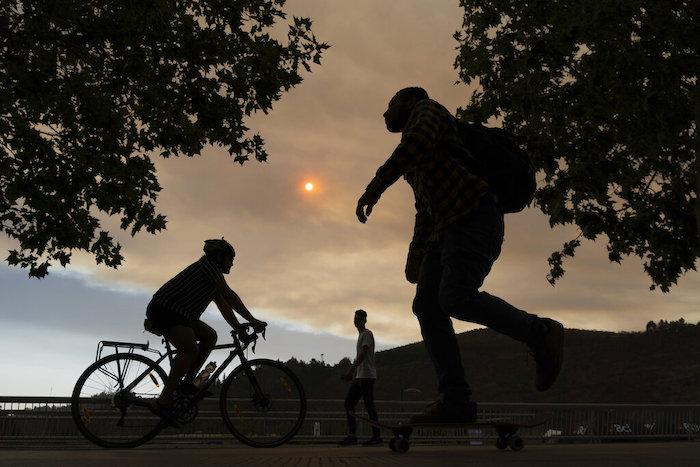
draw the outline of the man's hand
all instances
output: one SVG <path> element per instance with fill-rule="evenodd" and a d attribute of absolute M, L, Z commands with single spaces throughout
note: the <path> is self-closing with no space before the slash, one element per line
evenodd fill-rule
<path fill-rule="evenodd" d="M 265 330 L 267 323 L 263 321 L 257 320 L 251 320 L 250 323 L 256 333 L 259 333 Z"/>
<path fill-rule="evenodd" d="M 346 372 L 342 377 L 341 375 L 341 379 L 347 381 L 351 381 L 353 378 L 353 372 L 352 368 Z"/>
<path fill-rule="evenodd" d="M 356 213 L 358 220 L 362 223 L 366 223 L 367 217 L 371 214 L 373 206 L 376 204 L 379 198 L 375 195 L 372 195 L 367 191 L 359 198 L 357 206 Z"/>
<path fill-rule="evenodd" d="M 409 250 L 409 252 L 406 264 L 405 271 L 406 278 L 410 283 L 415 284 L 417 283 L 419 276 L 421 263 L 423 258 L 423 254 L 415 250 Z"/>

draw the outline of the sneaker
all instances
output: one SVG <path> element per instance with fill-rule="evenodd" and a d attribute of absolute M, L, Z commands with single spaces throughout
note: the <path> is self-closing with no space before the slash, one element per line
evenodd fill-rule
<path fill-rule="evenodd" d="M 348 435 L 347 437 L 342 440 L 338 442 L 338 446 L 345 446 L 356 445 L 357 443 L 357 437 L 353 435 Z"/>
<path fill-rule="evenodd" d="M 189 381 L 184 381 L 179 384 L 177 391 L 184 395 L 191 396 L 196 394 L 200 392 L 200 388 L 196 386 L 193 382 Z M 213 393 L 207 390 L 202 393 L 202 397 L 210 397 Z"/>
<path fill-rule="evenodd" d="M 160 417 L 162 422 L 163 422 L 168 426 L 175 428 L 179 428 L 180 426 L 176 416 L 172 409 L 172 404 L 162 404 L 155 400 L 148 405 L 149 410 L 154 414 Z"/>
<path fill-rule="evenodd" d="M 530 346 L 534 355 L 536 366 L 536 388 L 540 391 L 546 391 L 551 387 L 557 378 L 560 372 L 563 360 L 563 351 L 564 329 L 562 324 L 556 321 L 549 319 L 544 319 L 549 331 L 538 344 Z"/>
<path fill-rule="evenodd" d="M 460 400 L 442 399 L 433 403 L 426 408 L 424 413 L 411 417 L 409 424 L 455 423 L 471 423 L 476 421 L 476 403 L 466 400 Z"/>
<path fill-rule="evenodd" d="M 381 438 L 373 436 L 373 437 L 362 443 L 362 446 L 376 446 L 381 445 L 383 444 L 383 440 Z"/>

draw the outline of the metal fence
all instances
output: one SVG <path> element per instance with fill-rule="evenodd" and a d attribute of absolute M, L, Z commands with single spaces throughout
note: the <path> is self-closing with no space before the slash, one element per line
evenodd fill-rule
<path fill-rule="evenodd" d="M 593 442 L 674 439 L 700 439 L 700 405 L 655 405 L 478 403 L 479 419 L 502 418 L 524 423 L 539 417 L 546 417 L 548 421 L 542 425 L 521 430 L 521 436 L 533 442 Z M 4 397 L 0 396 L 0 442 L 52 443 L 83 441 L 71 418 L 69 397 Z M 309 400 L 305 422 L 293 442 L 302 443 L 334 442 L 342 438 L 348 430 L 342 400 Z M 221 420 L 217 398 L 200 402 L 198 419 L 178 430 L 166 430 L 155 439 L 160 442 L 175 441 L 202 441 L 213 442 L 234 441 Z M 421 429 L 414 432 L 412 439 L 419 443 L 466 443 L 477 444 L 494 442 L 496 435 L 492 429 Z M 376 402 L 380 420 L 388 425 L 404 422 L 423 408 L 425 402 L 380 400 Z M 371 426 L 358 422 L 358 436 L 370 436 Z M 361 402 L 357 409 L 362 412 Z"/>

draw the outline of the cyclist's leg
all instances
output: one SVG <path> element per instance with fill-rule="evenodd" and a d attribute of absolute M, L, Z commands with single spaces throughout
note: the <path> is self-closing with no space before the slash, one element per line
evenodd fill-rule
<path fill-rule="evenodd" d="M 199 341 L 199 352 L 197 357 L 187 373 L 185 377 L 185 381 L 193 381 L 202 366 L 210 354 L 217 341 L 217 334 L 214 329 L 199 319 L 192 326 L 197 341 Z"/>
<path fill-rule="evenodd" d="M 199 350 L 194 329 L 192 327 L 181 325 L 176 325 L 163 334 L 177 350 L 177 354 L 173 360 L 171 371 L 165 383 L 164 388 L 158 400 L 162 404 L 168 404 L 172 402 L 173 394 L 183 376 L 184 376 L 192 365 L 198 359 Z"/>

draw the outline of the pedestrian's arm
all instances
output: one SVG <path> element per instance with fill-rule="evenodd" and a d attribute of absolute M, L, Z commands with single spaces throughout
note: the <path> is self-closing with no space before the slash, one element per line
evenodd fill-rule
<path fill-rule="evenodd" d="M 369 345 L 363 345 L 361 350 L 356 359 L 346 373 L 345 377 L 346 381 L 352 379 L 354 373 L 359 366 L 366 357 L 369 352 Z"/>
<path fill-rule="evenodd" d="M 352 366 L 353 370 L 357 368 L 364 360 L 369 352 L 369 346 L 367 345 L 363 345 L 361 350 Z"/>

